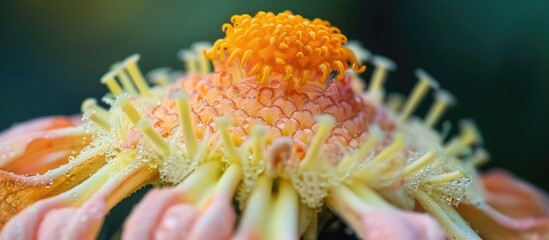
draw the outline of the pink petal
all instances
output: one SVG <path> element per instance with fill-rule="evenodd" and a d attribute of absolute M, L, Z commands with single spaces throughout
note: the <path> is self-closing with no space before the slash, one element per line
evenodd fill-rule
<path fill-rule="evenodd" d="M 68 240 L 78 240 L 95 239 L 101 228 L 106 211 L 104 199 L 102 196 L 95 196 L 87 202 L 80 208 L 66 208 L 58 209 L 48 212 L 40 225 L 38 233 L 38 239 L 43 240 L 55 240 L 59 239 Z"/>
<path fill-rule="evenodd" d="M 30 132 L 34 132 L 48 130 L 63 128 L 67 127 L 80 125 L 81 121 L 79 117 L 52 116 L 51 116 L 47 117 L 43 117 L 23 122 L 12 127 L 0 133 L 0 143 L 10 139 Z"/>
<path fill-rule="evenodd" d="M 55 239 L 61 239 L 62 236 L 68 225 L 63 221 L 58 221 L 58 219 L 62 219 L 71 218 L 75 212 L 75 208 L 64 208 L 52 210 L 45 215 L 43 221 L 38 230 L 38 240 Z"/>
<path fill-rule="evenodd" d="M 42 175 L 26 176 L 0 170 L 0 188 L 1 192 L 0 203 L 0 229 L 2 229 L 3 225 L 16 214 L 30 205 L 40 200 L 57 195 L 79 184 L 87 178 L 91 174 L 101 167 L 106 162 L 101 158 L 97 158 L 87 159 L 77 159 L 54 170 Z"/>
<path fill-rule="evenodd" d="M 503 170 L 496 170 L 486 173 L 482 178 L 486 192 L 486 200 L 493 208 L 506 215 L 517 218 L 536 217 L 549 217 L 549 197 L 544 193 L 535 187 L 524 181 Z"/>
<path fill-rule="evenodd" d="M 360 228 L 360 232 L 363 237 L 370 240 L 413 239 L 422 239 L 427 240 L 446 239 L 443 230 L 433 218 L 426 214 L 392 210 L 373 208 L 361 214 Z"/>
<path fill-rule="evenodd" d="M 60 165 L 67 162 L 69 156 L 80 150 L 92 138 L 84 139 L 88 134 L 81 129 L 75 128 L 81 122 L 65 117 L 56 116 L 58 117 L 48 117 L 30 121 L 19 125 L 7 130 L 0 135 L 0 168 L 12 172 L 19 174 L 32 174 L 43 173 Z"/>
<path fill-rule="evenodd" d="M 106 211 L 104 196 L 100 195 L 94 196 L 79 208 L 70 207 L 71 197 L 63 195 L 58 196 L 40 201 L 23 211 L 6 224 L 0 237 L 0 239 L 63 239 L 67 240 L 76 239 L 80 240 L 95 239 L 101 228 Z"/>
<path fill-rule="evenodd" d="M 188 234 L 192 229 L 197 218 L 199 217 L 200 213 L 194 206 L 185 204 L 179 204 L 169 208 L 164 215 L 155 233 L 155 240 L 182 240 L 187 239 Z"/>
<path fill-rule="evenodd" d="M 209 239 L 213 240 L 224 239 L 229 239 L 232 234 L 236 220 L 236 215 L 231 204 L 231 199 L 224 196 L 215 195 L 211 200 L 211 201 L 195 224 L 188 238 L 192 240 Z"/>
<path fill-rule="evenodd" d="M 461 216 L 469 222 L 474 229 L 478 231 L 480 236 L 486 239 L 549 239 L 549 199 L 546 194 L 528 183 L 503 170 L 494 170 L 481 177 L 484 184 L 486 201 L 487 203 L 477 206 L 466 204 L 460 204 L 457 209 Z"/>
<path fill-rule="evenodd" d="M 508 217 L 500 213 L 488 206 L 476 206 L 465 204 L 460 204 L 457 209 L 457 210 L 462 217 L 469 222 L 472 227 L 476 230 L 483 239 L 503 239 L 510 240 L 545 239 L 549 239 L 549 218 L 527 218 L 517 219 Z"/>
<path fill-rule="evenodd" d="M 51 198 L 44 200 L 40 201 L 30 207 L 27 208 L 15 217 L 8 222 L 3 228 L 0 237 L 0 239 L 4 240 L 21 239 L 23 240 L 28 239 L 36 239 L 39 228 L 40 223 L 47 213 L 52 210 L 57 208 L 61 208 L 65 207 L 69 205 L 67 198 Z"/>
<path fill-rule="evenodd" d="M 177 188 L 168 189 L 156 190 L 158 189 L 151 190 L 132 212 L 128 219 L 125 221 L 122 237 L 122 239 L 132 240 L 147 239 L 151 239 L 154 235 L 157 226 L 162 219 L 164 213 L 168 210 L 170 206 L 182 200 L 183 192 Z"/>

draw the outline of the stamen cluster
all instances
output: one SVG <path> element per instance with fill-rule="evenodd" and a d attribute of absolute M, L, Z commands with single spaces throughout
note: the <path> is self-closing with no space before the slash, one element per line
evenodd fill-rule
<path fill-rule="evenodd" d="M 338 71 L 338 80 L 342 80 L 344 76 L 343 72 L 350 66 L 357 72 L 365 71 L 365 66 L 359 67 L 356 57 L 350 49 L 343 45 L 348 41 L 338 28 L 331 26 L 329 22 L 319 19 L 310 20 L 286 11 L 276 15 L 270 12 L 259 12 L 253 17 L 249 15 L 236 15 L 231 18 L 232 24 L 225 24 L 221 27 L 226 34 L 226 38 L 216 41 L 211 51 L 207 53 L 207 57 L 213 60 L 226 61 L 232 66 L 237 59 L 247 75 L 255 76 L 259 82 L 266 82 L 272 73 L 278 73 L 283 75 L 285 81 L 291 81 L 299 87 L 310 81 L 322 83 L 327 80 L 332 70 Z"/>

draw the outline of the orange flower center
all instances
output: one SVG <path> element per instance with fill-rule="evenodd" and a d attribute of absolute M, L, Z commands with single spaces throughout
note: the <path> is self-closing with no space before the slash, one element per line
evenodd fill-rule
<path fill-rule="evenodd" d="M 226 38 L 216 41 L 212 49 L 207 53 L 207 57 L 232 66 L 238 58 L 240 66 L 248 76 L 256 76 L 257 80 L 262 83 L 267 81 L 271 73 L 279 73 L 283 75 L 283 80 L 293 82 L 286 87 L 303 86 L 311 82 L 322 83 L 328 79 L 332 71 L 338 72 L 338 80 L 344 79 L 344 71 L 352 66 L 355 71 L 360 72 L 365 71 L 365 66 L 359 67 L 352 51 L 343 45 L 347 42 L 346 36 L 340 33 L 338 28 L 331 26 L 329 22 L 319 19 L 310 20 L 286 11 L 276 15 L 272 13 L 260 12 L 253 17 L 249 15 L 236 15 L 231 18 L 232 24 L 224 24 L 222 28 L 226 34 Z"/>

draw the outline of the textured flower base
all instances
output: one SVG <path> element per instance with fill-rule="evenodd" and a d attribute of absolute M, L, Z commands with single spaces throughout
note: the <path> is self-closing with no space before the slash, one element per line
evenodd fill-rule
<path fill-rule="evenodd" d="M 479 177 L 474 167 L 488 159 L 479 133 L 471 120 L 461 121 L 459 135 L 449 138 L 434 129 L 446 109 L 454 103 L 453 97 L 422 69 L 415 71 L 419 80 L 407 99 L 397 94 L 386 94 L 383 85 L 386 75 L 397 66 L 387 58 L 373 55 L 355 43 L 347 43 L 347 38 L 335 27 L 319 19 L 309 20 L 289 12 L 277 14 L 261 12 L 254 16 L 242 15 L 233 17 L 230 24 L 222 25 L 227 36 L 212 45 L 200 43 L 180 53 L 188 72 L 181 74 L 157 69 L 148 78 L 155 86 L 148 86 L 137 64 L 140 55 L 133 55 L 115 66 L 101 80 L 111 92 L 101 100 L 110 107 L 104 108 L 91 98 L 82 104 L 82 121 L 61 117 L 46 118 L 25 123 L 0 135 L 0 239 L 94 239 L 101 228 L 106 214 L 123 199 L 145 185 L 155 186 L 133 210 L 121 230 L 123 239 L 314 239 L 332 225 L 328 219 L 335 215 L 363 239 L 543 239 L 549 237 L 549 210 L 547 196 L 500 171 Z M 430 89 L 435 91 L 435 101 L 424 119 L 412 115 Z M 375 67 L 367 88 L 358 74 L 364 71 L 367 60 Z"/>

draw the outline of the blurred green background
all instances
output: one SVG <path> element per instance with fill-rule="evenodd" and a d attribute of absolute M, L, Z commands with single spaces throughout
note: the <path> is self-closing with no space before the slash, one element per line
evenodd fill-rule
<path fill-rule="evenodd" d="M 458 97 L 459 105 L 446 115 L 453 123 L 462 118 L 475 118 L 485 138 L 485 145 L 494 157 L 488 167 L 498 166 L 508 169 L 549 191 L 549 142 L 547 138 L 549 131 L 547 112 L 549 108 L 549 18 L 547 1 L 404 1 L 397 2 L 387 1 L 193 1 L 79 1 L 65 0 L 60 1 L 1 1 L 0 6 L 0 129 L 5 129 L 15 122 L 46 115 L 78 113 L 82 99 L 89 97 L 99 98 L 107 91 L 98 81 L 111 64 L 134 53 L 142 54 L 141 67 L 145 71 L 165 65 L 178 69 L 182 66 L 176 58 L 176 52 L 195 41 L 206 40 L 213 41 L 222 36 L 221 27 L 234 14 L 248 13 L 253 14 L 260 10 L 275 11 L 291 10 L 308 18 L 320 17 L 339 27 L 351 39 L 359 40 L 374 53 L 390 57 L 399 64 L 398 72 L 389 75 L 388 89 L 408 93 L 416 80 L 412 72 L 417 67 L 423 67 Z"/>

